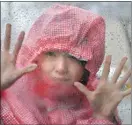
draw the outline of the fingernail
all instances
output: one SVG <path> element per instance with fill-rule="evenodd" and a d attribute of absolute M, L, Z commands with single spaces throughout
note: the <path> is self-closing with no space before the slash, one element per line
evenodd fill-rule
<path fill-rule="evenodd" d="M 36 64 L 32 64 L 28 69 L 28 71 L 31 71 L 37 68 L 37 65 Z"/>
<path fill-rule="evenodd" d="M 32 64 L 31 67 L 35 67 L 36 69 L 37 65 L 38 64 Z"/>
<path fill-rule="evenodd" d="M 18 39 L 19 41 L 23 41 L 25 33 L 26 32 L 22 31 L 19 36 Z"/>
<path fill-rule="evenodd" d="M 7 22 L 6 27 L 11 27 L 11 25 L 12 24 L 8 23 Z"/>
<path fill-rule="evenodd" d="M 132 69 L 130 68 L 128 72 L 130 72 L 131 75 L 132 73 Z"/>
<path fill-rule="evenodd" d="M 123 60 L 125 61 L 129 58 L 126 57 L 124 57 Z"/>
<path fill-rule="evenodd" d="M 78 82 L 74 82 L 75 87 L 76 86 L 79 86 L 81 84 Z"/>
<path fill-rule="evenodd" d="M 129 58 L 127 57 L 123 57 L 127 60 Z"/>
<path fill-rule="evenodd" d="M 110 55 L 107 57 L 108 61 L 110 61 L 112 57 L 112 55 Z"/>

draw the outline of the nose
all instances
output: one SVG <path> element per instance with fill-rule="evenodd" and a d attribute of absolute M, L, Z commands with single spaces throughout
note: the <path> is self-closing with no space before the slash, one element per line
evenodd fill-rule
<path fill-rule="evenodd" d="M 68 66 L 66 58 L 62 56 L 61 56 L 57 58 L 56 65 L 56 69 L 55 67 L 56 70 L 55 71 L 60 75 L 62 75 L 67 74 L 68 70 Z"/>

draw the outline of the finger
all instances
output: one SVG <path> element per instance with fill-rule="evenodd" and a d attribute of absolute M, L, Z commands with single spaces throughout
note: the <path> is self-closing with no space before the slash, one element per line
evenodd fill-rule
<path fill-rule="evenodd" d="M 24 38 L 25 32 L 23 30 L 19 35 L 17 42 L 15 46 L 15 48 L 13 52 L 13 58 L 12 59 L 15 64 L 16 60 L 16 59 L 22 44 Z"/>
<path fill-rule="evenodd" d="M 131 93 L 131 88 L 127 89 L 129 90 L 123 91 L 123 95 L 124 97 L 130 95 Z"/>
<path fill-rule="evenodd" d="M 11 24 L 6 24 L 5 36 L 4 43 L 4 49 L 7 51 L 9 51 L 10 47 L 11 37 Z"/>
<path fill-rule="evenodd" d="M 111 61 L 111 55 L 108 55 L 108 57 L 107 55 L 104 63 L 104 66 L 101 78 L 103 80 L 107 80 L 108 78 L 109 73 L 110 69 Z"/>
<path fill-rule="evenodd" d="M 17 76 L 20 77 L 25 74 L 30 72 L 36 69 L 37 68 L 37 64 L 32 64 L 22 69 L 19 69 L 17 73 Z"/>
<path fill-rule="evenodd" d="M 127 59 L 127 57 L 124 57 L 121 61 L 119 65 L 114 73 L 112 80 L 112 83 L 116 83 L 118 78 L 120 75 L 125 63 L 126 63 Z"/>
<path fill-rule="evenodd" d="M 76 82 L 75 81 L 74 86 L 77 86 L 75 87 L 85 95 L 87 96 L 87 97 L 91 95 L 91 93 L 88 89 L 87 87 L 86 87 L 82 84 L 78 82 Z"/>
<path fill-rule="evenodd" d="M 117 87 L 120 89 L 123 85 L 124 84 L 125 84 L 131 75 L 132 71 L 131 68 L 124 76 L 117 84 Z"/>

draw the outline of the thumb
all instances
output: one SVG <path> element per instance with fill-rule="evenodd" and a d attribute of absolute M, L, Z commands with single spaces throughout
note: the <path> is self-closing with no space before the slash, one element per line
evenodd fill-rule
<path fill-rule="evenodd" d="M 91 95 L 91 91 L 89 91 L 87 87 L 85 87 L 82 83 L 78 82 L 76 82 L 75 81 L 74 86 L 86 96 L 89 97 Z"/>
<path fill-rule="evenodd" d="M 37 68 L 37 64 L 31 64 L 28 66 L 24 67 L 24 68 L 19 70 L 18 73 L 18 75 L 19 77 L 25 74 L 26 73 L 30 72 L 36 69 Z"/>

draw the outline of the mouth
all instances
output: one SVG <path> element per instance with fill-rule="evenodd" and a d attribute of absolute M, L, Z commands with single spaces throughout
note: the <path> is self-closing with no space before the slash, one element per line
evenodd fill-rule
<path fill-rule="evenodd" d="M 59 82 L 66 82 L 71 81 L 67 78 L 59 77 L 53 77 L 53 80 Z"/>

